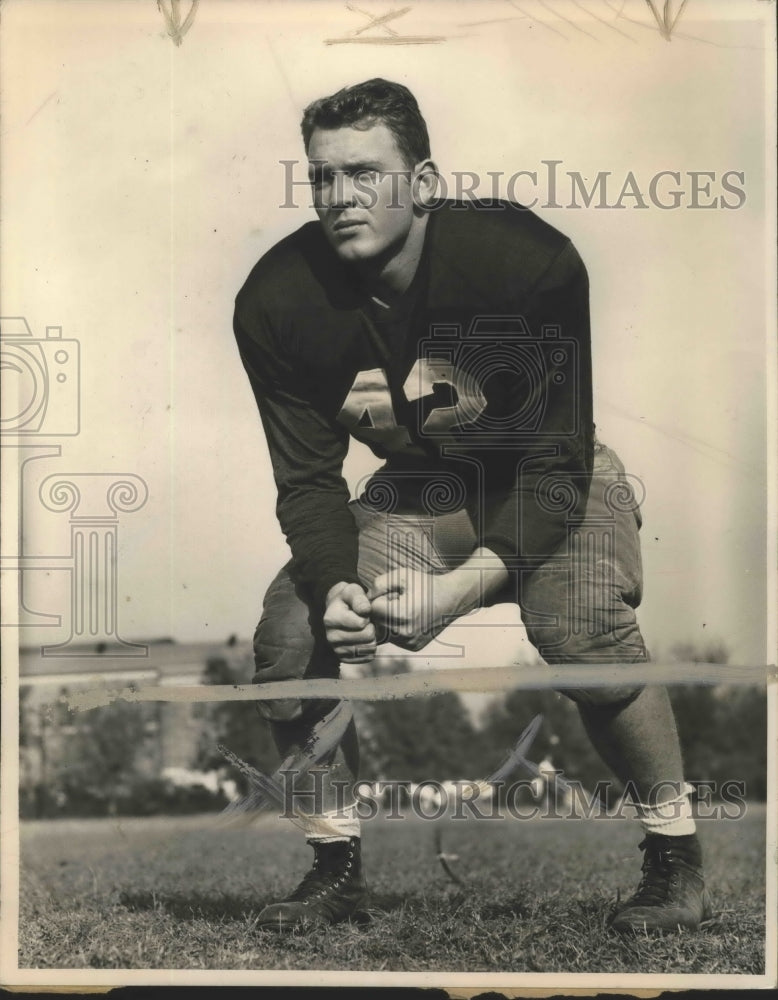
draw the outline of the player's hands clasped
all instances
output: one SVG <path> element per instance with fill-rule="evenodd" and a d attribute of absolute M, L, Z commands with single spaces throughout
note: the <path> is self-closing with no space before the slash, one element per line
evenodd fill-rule
<path fill-rule="evenodd" d="M 341 660 L 350 663 L 368 663 L 376 654 L 376 636 L 375 629 L 371 621 L 371 604 L 364 590 L 359 584 L 342 582 L 332 586 L 326 596 L 326 606 L 323 618 L 326 637 L 331 647 Z"/>
<path fill-rule="evenodd" d="M 451 586 L 453 574 L 434 574 L 406 568 L 400 568 L 378 575 L 368 593 L 372 609 L 372 619 L 377 628 L 388 630 L 390 641 L 408 650 L 417 651 L 425 647 L 455 616 L 458 594 Z"/>
<path fill-rule="evenodd" d="M 508 581 L 508 572 L 501 558 L 488 548 L 478 547 L 462 565 L 444 573 L 432 573 L 406 567 L 397 568 L 378 575 L 367 592 L 356 583 L 338 583 L 328 592 L 324 622 L 328 640 L 340 658 L 351 663 L 365 663 L 374 657 L 378 641 L 389 641 L 409 651 L 420 651 L 453 621 L 481 607 L 485 601 L 495 599 Z"/>

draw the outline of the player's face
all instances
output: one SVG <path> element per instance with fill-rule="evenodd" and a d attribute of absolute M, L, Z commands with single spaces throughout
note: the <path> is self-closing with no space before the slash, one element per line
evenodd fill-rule
<path fill-rule="evenodd" d="M 354 263 L 384 262 L 402 251 L 420 210 L 414 207 L 414 182 L 416 171 L 409 168 L 397 146 L 392 132 L 382 123 L 366 129 L 347 127 L 332 129 L 316 129 L 311 137 L 308 150 L 309 170 L 316 210 L 329 242 L 341 259 Z"/>

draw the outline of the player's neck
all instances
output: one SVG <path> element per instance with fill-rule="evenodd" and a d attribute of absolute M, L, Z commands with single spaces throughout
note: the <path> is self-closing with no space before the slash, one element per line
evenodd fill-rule
<path fill-rule="evenodd" d="M 409 288 L 416 274 L 422 257 L 428 217 L 426 213 L 416 218 L 402 247 L 388 259 L 362 272 L 362 278 L 373 295 L 390 299 L 400 296 Z"/>

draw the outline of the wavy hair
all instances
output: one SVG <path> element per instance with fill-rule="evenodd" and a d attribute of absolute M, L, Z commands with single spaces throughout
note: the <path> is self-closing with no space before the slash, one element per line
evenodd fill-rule
<path fill-rule="evenodd" d="M 430 145 L 427 127 L 414 96 L 405 86 L 379 78 L 375 78 L 342 89 L 330 96 L 318 99 L 305 108 L 301 125 L 306 152 L 315 129 L 334 129 L 347 126 L 365 130 L 377 124 L 384 124 L 393 134 L 396 144 L 408 167 L 430 157 Z"/>

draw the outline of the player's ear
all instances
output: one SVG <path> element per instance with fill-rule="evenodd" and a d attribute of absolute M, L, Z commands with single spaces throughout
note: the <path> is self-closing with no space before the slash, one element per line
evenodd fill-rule
<path fill-rule="evenodd" d="M 439 179 L 439 172 L 434 160 L 426 159 L 414 165 L 411 178 L 413 202 L 415 207 L 427 209 L 436 201 Z"/>

